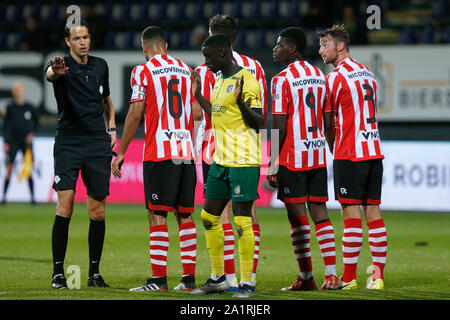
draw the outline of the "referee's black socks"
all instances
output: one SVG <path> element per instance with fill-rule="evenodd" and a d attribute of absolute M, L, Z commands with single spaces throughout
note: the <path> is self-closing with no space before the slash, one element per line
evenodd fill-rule
<path fill-rule="evenodd" d="M 99 266 L 102 253 L 103 246 L 105 234 L 105 220 L 98 221 L 90 219 L 90 223 L 88 239 L 89 247 L 89 275 L 99 274 Z"/>
<path fill-rule="evenodd" d="M 3 195 L 2 202 L 6 203 L 6 195 L 10 181 L 10 179 L 5 179 L 4 182 Z"/>
<path fill-rule="evenodd" d="M 66 251 L 68 239 L 68 234 L 69 228 L 70 218 L 66 218 L 61 216 L 56 215 L 55 218 L 52 231 L 52 244 L 53 266 L 53 275 L 60 274 L 64 274 L 64 262 Z"/>

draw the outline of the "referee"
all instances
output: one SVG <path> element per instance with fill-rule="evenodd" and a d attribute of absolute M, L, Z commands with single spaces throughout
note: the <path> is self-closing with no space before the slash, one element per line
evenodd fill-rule
<path fill-rule="evenodd" d="M 90 222 L 88 239 L 89 247 L 89 271 L 88 286 L 99 287 L 109 287 L 100 275 L 99 268 L 105 233 L 105 210 L 106 198 L 109 194 L 109 184 L 111 168 L 112 153 L 117 143 L 115 124 L 114 107 L 110 97 L 108 64 L 103 59 L 88 55 L 91 41 L 88 26 L 84 21 L 80 25 L 65 29 L 65 41 L 70 50 L 69 56 L 55 57 L 45 69 L 46 79 L 52 83 L 58 108 L 58 120 L 54 148 L 54 180 L 53 187 L 57 193 L 56 215 L 52 231 L 52 243 L 53 265 L 52 288 L 58 289 L 67 287 L 64 271 L 64 261 L 67 245 L 69 224 L 73 211 L 76 182 L 80 171 L 87 190 L 87 206 Z"/>
<path fill-rule="evenodd" d="M 4 119 L 3 132 L 4 144 L 3 148 L 6 156 L 6 173 L 4 183 L 2 204 L 6 204 L 6 196 L 15 159 L 18 151 L 20 150 L 25 158 L 27 149 L 32 150 L 32 141 L 36 130 L 38 126 L 38 117 L 35 108 L 26 101 L 25 84 L 19 81 L 14 83 L 11 91 L 13 99 L 11 103 L 7 105 L 3 112 Z M 34 190 L 34 185 L 32 175 L 28 176 L 28 182 L 31 198 L 31 203 L 35 205 Z"/>

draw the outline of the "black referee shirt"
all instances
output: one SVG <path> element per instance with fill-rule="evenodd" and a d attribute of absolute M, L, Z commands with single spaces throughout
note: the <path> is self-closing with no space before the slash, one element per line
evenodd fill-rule
<path fill-rule="evenodd" d="M 88 55 L 88 64 L 80 64 L 75 61 L 72 56 L 69 55 L 64 57 L 65 64 L 69 69 L 67 74 L 53 81 L 54 92 L 58 108 L 58 114 L 57 135 L 71 134 L 80 135 L 100 133 L 106 131 L 103 113 L 103 98 L 110 96 L 109 79 L 109 71 L 108 66 L 105 60 L 101 58 Z M 50 66 L 50 65 L 45 66 L 45 74 Z"/>
<path fill-rule="evenodd" d="M 37 113 L 35 109 L 32 105 L 28 103 L 24 103 L 23 105 L 18 105 L 13 102 L 8 104 L 4 111 L 4 115 L 3 132 L 4 141 L 10 144 L 16 142 L 16 141 L 22 143 L 27 135 L 30 133 L 35 132 L 38 126 L 38 118 Z"/>

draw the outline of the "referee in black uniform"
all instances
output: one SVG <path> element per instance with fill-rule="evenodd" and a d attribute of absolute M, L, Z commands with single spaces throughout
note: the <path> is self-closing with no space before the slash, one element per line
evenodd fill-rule
<path fill-rule="evenodd" d="M 87 24 L 83 22 L 78 26 L 65 29 L 65 41 L 70 50 L 69 56 L 55 57 L 45 69 L 46 79 L 53 83 L 54 92 L 58 108 L 58 121 L 54 147 L 54 180 L 53 187 L 57 193 L 56 215 L 52 231 L 52 243 L 53 265 L 52 287 L 56 289 L 67 287 L 63 266 L 67 246 L 69 225 L 73 210 L 76 183 L 80 169 L 82 178 L 87 190 L 87 206 L 90 222 L 88 239 L 89 247 L 89 271 L 88 286 L 101 287 L 108 287 L 99 272 L 99 265 L 102 252 L 105 233 L 105 211 L 106 197 L 109 193 L 112 153 L 117 143 L 115 124 L 114 107 L 110 97 L 108 64 L 103 59 L 89 55 L 91 38 Z"/>
<path fill-rule="evenodd" d="M 6 173 L 4 183 L 2 204 L 6 204 L 6 197 L 15 158 L 19 149 L 24 156 L 28 148 L 32 150 L 32 141 L 36 130 L 38 126 L 38 117 L 35 108 L 26 101 L 25 85 L 20 81 L 13 84 L 12 93 L 13 98 L 11 103 L 7 105 L 3 112 L 4 119 L 3 130 L 4 145 L 3 147 L 6 157 Z M 31 203 L 35 204 L 34 191 L 34 185 L 32 175 L 30 175 L 28 181 L 31 197 Z"/>

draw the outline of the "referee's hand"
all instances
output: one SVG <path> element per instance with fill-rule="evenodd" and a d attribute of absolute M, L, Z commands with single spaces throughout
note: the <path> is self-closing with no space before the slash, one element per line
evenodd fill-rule
<path fill-rule="evenodd" d="M 124 155 L 119 153 L 114 160 L 112 164 L 112 172 L 114 177 L 117 178 L 121 178 L 122 176 L 121 172 L 121 168 L 124 162 Z"/>
<path fill-rule="evenodd" d="M 59 56 L 57 56 L 53 59 L 55 60 L 50 60 L 51 68 L 54 73 L 60 76 L 67 74 L 69 68 L 66 66 L 63 58 Z"/>

